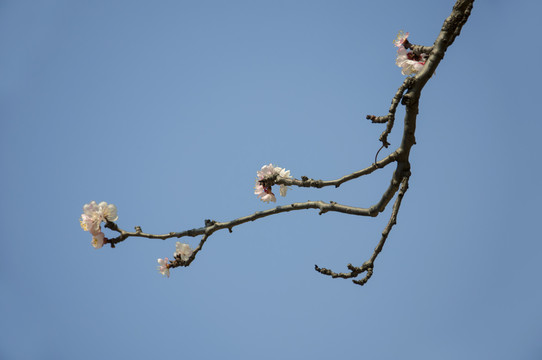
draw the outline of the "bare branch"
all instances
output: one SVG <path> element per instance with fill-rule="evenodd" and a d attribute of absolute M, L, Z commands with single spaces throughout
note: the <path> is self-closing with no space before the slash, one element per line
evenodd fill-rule
<path fill-rule="evenodd" d="M 397 107 L 399 104 L 405 91 L 409 89 L 412 84 L 412 77 L 407 77 L 397 91 L 395 95 L 392 100 L 388 115 L 384 116 L 367 115 L 366 119 L 370 120 L 374 123 L 387 123 L 387 126 L 385 130 L 381 135 L 379 139 L 383 144 L 383 146 L 387 148 L 390 145 L 387 140 L 388 135 L 390 134 L 394 125 L 395 115 Z"/>
<path fill-rule="evenodd" d="M 458 12 L 455 18 L 450 17 L 450 26 L 454 28 L 452 37 L 449 40 L 447 45 L 448 47 L 454 42 L 456 37 L 460 35 L 463 26 L 467 21 L 470 15 L 473 8 L 473 4 L 474 0 L 469 0 L 465 1 L 457 1 L 453 9 L 453 10 Z"/>
<path fill-rule="evenodd" d="M 364 169 L 352 173 L 335 180 L 314 180 L 303 176 L 301 180 L 295 179 L 278 179 L 273 183 L 280 185 L 321 188 L 328 186 L 334 186 L 337 188 L 342 184 L 346 182 L 371 173 L 378 169 L 383 168 L 389 164 L 396 161 L 398 155 L 398 151 L 395 151 L 383 159 Z"/>
<path fill-rule="evenodd" d="M 131 232 L 120 229 L 116 223 L 109 222 L 104 226 L 121 234 L 117 237 L 106 241 L 113 246 L 131 237 L 141 237 L 145 238 L 165 240 L 170 238 L 193 237 L 201 235 L 205 235 L 208 237 L 218 230 L 227 229 L 231 231 L 233 227 L 268 216 L 291 211 L 311 209 L 319 209 L 319 215 L 329 212 L 336 212 L 361 216 L 376 216 L 378 213 L 370 209 L 342 205 L 332 201 L 328 203 L 321 201 L 308 201 L 303 203 L 293 203 L 289 205 L 279 206 L 268 210 L 255 212 L 254 214 L 232 220 L 228 222 L 219 222 L 207 220 L 205 227 L 196 228 L 180 232 L 171 232 L 167 234 L 156 235 L 142 232 L 140 227 L 136 227 L 140 231 Z"/>
<path fill-rule="evenodd" d="M 391 230 L 397 221 L 397 217 L 403 197 L 408 189 L 408 183 L 409 177 L 405 176 L 402 180 L 400 189 L 393 207 L 389 222 L 382 232 L 381 240 L 376 247 L 370 259 L 365 262 L 362 266 L 356 267 L 348 263 L 347 268 L 351 271 L 348 273 L 336 273 L 329 269 L 323 268 L 319 268 L 316 264 L 314 269 L 322 274 L 330 276 L 333 278 L 354 278 L 366 271 L 366 276 L 360 280 L 353 280 L 354 284 L 363 285 L 369 280 L 373 273 L 374 263 L 376 259 L 382 250 L 384 245 Z"/>
<path fill-rule="evenodd" d="M 384 211 L 387 205 L 395 195 L 399 188 L 400 183 L 397 179 L 395 175 L 391 181 L 389 186 L 382 195 L 381 200 L 370 208 L 373 212 L 380 213 Z M 410 172 L 408 174 L 404 176 L 410 176 Z"/>

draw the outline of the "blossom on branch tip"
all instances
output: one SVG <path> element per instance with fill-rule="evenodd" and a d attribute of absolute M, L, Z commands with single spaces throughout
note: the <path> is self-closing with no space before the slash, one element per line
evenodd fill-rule
<path fill-rule="evenodd" d="M 98 249 L 102 247 L 105 242 L 105 237 L 101 230 L 101 222 L 112 222 L 118 220 L 117 210 L 116 206 L 112 204 L 107 204 L 105 201 L 98 204 L 94 201 L 89 202 L 91 203 L 83 205 L 83 213 L 80 219 L 80 225 L 84 231 L 89 231 L 93 237 L 92 246 Z"/>
<path fill-rule="evenodd" d="M 100 222 L 97 215 L 98 213 L 98 205 L 93 201 L 90 203 L 84 205 L 83 210 L 83 214 L 81 215 L 80 224 L 84 231 L 89 231 L 92 235 L 96 234 L 100 232 Z"/>
<path fill-rule="evenodd" d="M 400 45 L 397 51 L 396 65 L 402 68 L 402 75 L 409 75 L 418 73 L 423 67 L 427 58 L 426 54 L 417 55 L 413 52 L 408 50 L 402 45 Z"/>
<path fill-rule="evenodd" d="M 278 174 L 278 178 L 285 179 L 291 179 L 290 172 L 290 170 L 286 170 L 282 168 L 274 168 L 276 169 L 280 169 L 279 173 Z M 287 190 L 291 189 L 290 188 L 290 187 L 283 184 L 280 185 L 280 189 L 279 191 L 281 196 L 286 196 Z"/>
<path fill-rule="evenodd" d="M 393 42 L 394 44 L 394 46 L 398 47 L 402 46 L 407 39 L 409 35 L 409 32 L 406 32 L 406 33 L 402 30 L 400 30 Z"/>
<path fill-rule="evenodd" d="M 170 275 L 169 264 L 169 260 L 166 256 L 163 260 L 162 258 L 157 259 L 159 266 L 157 266 L 158 271 L 163 275 L 167 277 L 171 276 Z"/>
<path fill-rule="evenodd" d="M 254 194 L 257 195 L 260 200 L 268 203 L 271 201 L 276 203 L 276 198 L 272 190 L 272 186 L 277 180 L 282 179 L 291 179 L 290 171 L 283 168 L 275 167 L 271 164 L 262 166 L 261 170 L 257 172 L 257 177 L 256 181 Z M 290 187 L 280 184 L 280 192 L 281 196 L 286 196 L 287 191 Z"/>
<path fill-rule="evenodd" d="M 397 66 L 402 68 L 402 75 L 409 75 L 418 73 L 424 66 L 427 58 L 427 55 L 423 53 L 419 55 L 406 48 L 404 44 L 407 43 L 407 47 L 409 47 L 408 39 L 409 33 L 401 30 L 396 37 L 393 42 L 394 46 L 398 47 L 397 53 L 396 64 Z"/>
<path fill-rule="evenodd" d="M 117 209 L 115 205 L 113 204 L 107 204 L 106 202 L 102 202 L 97 206 L 99 207 L 104 220 L 105 221 L 113 222 L 117 220 L 118 220 Z"/>
<path fill-rule="evenodd" d="M 180 257 L 182 261 L 186 261 L 189 259 L 193 252 L 189 244 L 182 243 L 180 242 L 176 242 L 176 250 L 174 254 L 174 257 Z"/>
<path fill-rule="evenodd" d="M 274 202 L 276 202 L 276 198 L 273 192 L 271 192 L 270 187 L 269 188 L 265 188 L 265 194 L 259 194 L 258 197 L 259 197 L 261 201 L 268 203 L 271 201 Z"/>
<path fill-rule="evenodd" d="M 97 249 L 102 248 L 105 242 L 105 237 L 103 233 L 101 232 L 93 236 L 93 238 L 91 243 L 94 248 Z"/>

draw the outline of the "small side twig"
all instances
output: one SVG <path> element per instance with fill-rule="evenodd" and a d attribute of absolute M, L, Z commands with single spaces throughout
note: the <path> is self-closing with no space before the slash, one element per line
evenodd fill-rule
<path fill-rule="evenodd" d="M 370 120 L 374 123 L 387 123 L 386 129 L 384 131 L 380 136 L 379 141 L 382 141 L 383 146 L 387 148 L 390 144 L 387 139 L 392 130 L 394 125 L 396 109 L 400 103 L 403 96 L 404 92 L 410 88 L 412 84 L 412 78 L 408 77 L 407 76 L 397 91 L 392 100 L 388 115 L 383 116 L 367 115 L 366 119 Z"/>
<path fill-rule="evenodd" d="M 357 280 L 351 280 L 358 285 L 364 285 L 371 277 L 373 275 L 374 263 L 379 254 L 382 250 L 384 245 L 391 230 L 397 222 L 397 217 L 403 197 L 408 189 L 408 183 L 409 177 L 405 176 L 402 180 L 400 189 L 393 207 L 389 222 L 383 230 L 381 238 L 370 259 L 363 263 L 363 265 L 358 267 L 348 264 L 347 268 L 351 271 L 346 273 L 338 273 L 326 268 L 321 268 L 315 265 L 315 270 L 320 273 L 335 278 L 355 278 L 366 271 L 366 275 L 363 279 Z"/>
<path fill-rule="evenodd" d="M 194 261 L 197 254 L 203 247 L 203 246 L 209 237 L 211 235 L 205 234 L 204 234 L 201 239 L 199 245 L 195 248 L 190 256 L 187 260 L 182 260 L 180 256 L 176 257 L 174 260 L 170 261 L 170 263 L 169 268 L 173 268 L 180 267 L 180 266 L 187 267 Z"/>

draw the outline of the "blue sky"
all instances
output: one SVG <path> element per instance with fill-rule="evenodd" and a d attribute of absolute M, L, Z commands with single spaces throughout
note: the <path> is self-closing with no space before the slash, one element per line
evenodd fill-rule
<path fill-rule="evenodd" d="M 540 60 L 538 2 L 476 1 L 471 18 L 422 93 L 415 145 L 411 157 L 413 175 L 394 230 L 376 263 L 374 276 L 364 288 L 315 273 L 314 264 L 344 272 L 347 263 L 361 264 L 370 256 L 389 217 L 390 209 L 375 219 L 309 211 L 278 215 L 213 235 L 190 268 L 176 269 L 167 280 L 156 271 L 156 258 L 173 255 L 175 240 L 131 239 L 114 248 L 93 249 L 78 220 L 84 204 L 94 200 L 117 204 L 121 228 L 142 227 L 145 232 L 164 233 L 202 226 L 204 219 L 225 221 L 272 207 L 259 201 L 252 193 L 257 169 L 269 162 L 291 170 L 292 176 L 334 179 L 371 164 L 383 127 L 364 120 L 367 114 L 384 115 L 403 77 L 396 65 L 392 41 L 399 30 L 410 31 L 412 43 L 432 44 L 454 1 L 157 1 L 4 1 L 0 3 L 0 136 L 2 176 L 0 278 L 1 286 L 0 359 L 74 359 L 121 358 L 144 359 L 172 356 L 195 359 L 326 359 L 338 357 L 388 359 L 540 359 L 542 355 L 542 289 L 540 285 L 542 246 L 537 225 L 541 213 L 539 139 L 542 128 L 537 110 Z M 364 207 L 374 204 L 388 184 L 392 168 L 345 184 L 338 189 L 293 189 L 278 205 L 309 200 L 324 200 Z M 399 145 L 403 112 L 400 108 L 390 147 Z"/>

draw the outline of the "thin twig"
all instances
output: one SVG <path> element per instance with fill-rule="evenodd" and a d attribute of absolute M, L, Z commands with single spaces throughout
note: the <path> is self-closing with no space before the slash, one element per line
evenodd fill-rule
<path fill-rule="evenodd" d="M 407 76 L 397 91 L 392 100 L 388 115 L 383 116 L 367 115 L 366 119 L 370 120 L 374 123 L 385 123 L 387 124 L 386 128 L 382 134 L 380 135 L 379 139 L 386 148 L 390 145 L 387 139 L 392 130 L 394 125 L 396 109 L 401 101 L 403 95 L 405 91 L 409 89 L 412 84 L 412 78 Z"/>
<path fill-rule="evenodd" d="M 400 152 L 395 151 L 383 159 L 364 169 L 352 173 L 335 180 L 316 180 L 305 177 L 299 180 L 294 178 L 288 179 L 281 178 L 276 180 L 274 183 L 280 185 L 304 187 L 309 187 L 320 188 L 328 186 L 334 186 L 337 188 L 342 184 L 348 181 L 370 174 L 376 170 L 381 169 L 393 162 L 395 162 Z"/>
<path fill-rule="evenodd" d="M 209 237 L 211 235 L 205 234 L 204 234 L 201 239 L 199 245 L 195 248 L 190 256 L 186 261 L 181 259 L 180 256 L 176 257 L 175 259 L 170 262 L 169 268 L 175 268 L 181 266 L 187 267 L 188 266 L 194 261 L 197 254 L 203 247 L 203 246 Z"/>
<path fill-rule="evenodd" d="M 112 245 L 120 243 L 130 237 L 139 237 L 164 240 L 171 238 L 192 237 L 203 235 L 211 236 L 214 232 L 223 229 L 231 229 L 244 223 L 252 221 L 272 215 L 292 211 L 310 209 L 319 209 L 319 215 L 329 212 L 336 212 L 361 216 L 375 216 L 379 214 L 370 208 L 362 208 L 338 204 L 337 202 L 310 201 L 302 203 L 293 203 L 288 205 L 275 207 L 275 208 L 263 211 L 259 211 L 247 216 L 239 218 L 226 222 L 209 221 L 204 227 L 196 228 L 180 232 L 173 232 L 158 235 L 145 233 L 141 231 L 130 232 L 119 228 L 117 224 L 110 221 L 104 226 L 121 234 L 117 238 L 109 239 L 106 241 Z"/>
<path fill-rule="evenodd" d="M 389 221 L 382 233 L 381 239 L 375 249 L 370 259 L 365 262 L 362 266 L 356 267 L 351 264 L 346 265 L 351 272 L 345 273 L 336 273 L 329 269 L 319 267 L 315 264 L 315 270 L 322 274 L 330 276 L 333 278 L 355 278 L 362 273 L 366 271 L 366 275 L 363 279 L 357 280 L 353 280 L 354 284 L 363 285 L 369 280 L 373 273 L 374 263 L 376 259 L 382 250 L 388 236 L 391 230 L 397 221 L 397 217 L 403 197 L 408 189 L 408 183 L 409 177 L 405 176 L 401 182 L 401 187 L 397 195 L 397 197 L 393 206 Z"/>

